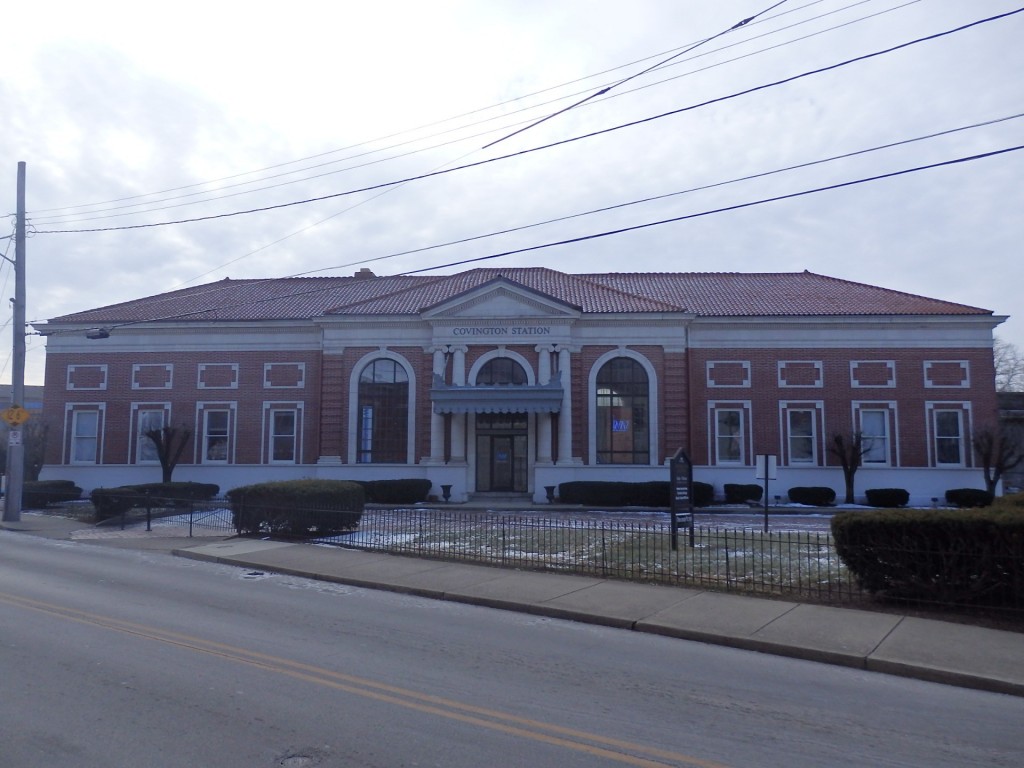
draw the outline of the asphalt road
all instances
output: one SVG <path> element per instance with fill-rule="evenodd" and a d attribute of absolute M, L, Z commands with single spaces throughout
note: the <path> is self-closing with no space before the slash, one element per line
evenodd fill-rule
<path fill-rule="evenodd" d="M 93 768 L 377 766 L 668 766 L 1015 766 L 1024 765 L 1024 700 L 654 636 L 237 569 L 93 543 L 51 541 L 0 531 L 0 764 L 6 768 Z"/>

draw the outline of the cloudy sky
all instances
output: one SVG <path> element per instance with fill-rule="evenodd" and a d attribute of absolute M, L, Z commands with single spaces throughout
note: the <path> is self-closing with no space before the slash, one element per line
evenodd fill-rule
<path fill-rule="evenodd" d="M 810 271 L 985 308 L 1011 317 L 996 334 L 1024 348 L 1022 240 L 1024 234 L 1024 151 L 1014 151 L 862 183 L 851 182 L 1024 146 L 1024 12 L 957 29 L 1022 8 L 1021 0 L 820 0 L 688 2 L 668 0 L 397 0 L 386 2 L 96 2 L 35 2 L 7 11 L 0 55 L 0 204 L 15 211 L 17 162 L 27 162 L 29 321 L 38 320 L 215 280 L 352 273 L 364 265 L 382 275 L 431 268 L 440 273 L 470 268 L 457 262 L 648 224 L 655 226 L 478 262 L 487 266 L 546 266 L 565 271 Z M 26 382 L 42 384 L 45 340 L 29 336 Z M 10 305 L 4 301 L 0 381 L 10 382 Z M 12 266 L 4 260 L 0 274 L 4 297 L 14 296 Z M 836 65 L 924 38 L 933 38 L 840 67 Z M 843 184 L 840 188 L 766 202 L 772 198 Z M 14 257 L 10 238 L 0 241 L 1 253 Z"/>

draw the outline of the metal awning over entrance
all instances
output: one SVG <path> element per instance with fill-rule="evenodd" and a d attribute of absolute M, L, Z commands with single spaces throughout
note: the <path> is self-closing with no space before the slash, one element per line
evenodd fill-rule
<path fill-rule="evenodd" d="M 560 382 L 556 381 L 545 385 L 458 386 L 445 384 L 436 376 L 431 391 L 433 411 L 440 414 L 481 413 L 558 413 L 561 408 L 563 389 Z"/>

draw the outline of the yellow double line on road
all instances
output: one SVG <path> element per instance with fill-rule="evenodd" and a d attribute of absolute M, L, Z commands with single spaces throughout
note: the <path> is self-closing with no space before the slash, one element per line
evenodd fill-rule
<path fill-rule="evenodd" d="M 251 666 L 265 671 L 397 706 L 534 741 L 565 748 L 618 763 L 645 768 L 662 768 L 667 765 L 688 766 L 695 768 L 727 768 L 724 764 L 658 748 L 546 723 L 512 714 L 428 694 L 304 663 L 198 637 L 6 593 L 0 591 L 0 602 L 57 617 L 149 640 Z"/>

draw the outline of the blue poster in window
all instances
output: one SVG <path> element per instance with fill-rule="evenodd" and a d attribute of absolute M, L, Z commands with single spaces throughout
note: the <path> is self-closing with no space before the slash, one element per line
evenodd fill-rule
<path fill-rule="evenodd" d="M 630 420 L 626 419 L 612 419 L 612 432 L 628 432 L 630 428 Z"/>

